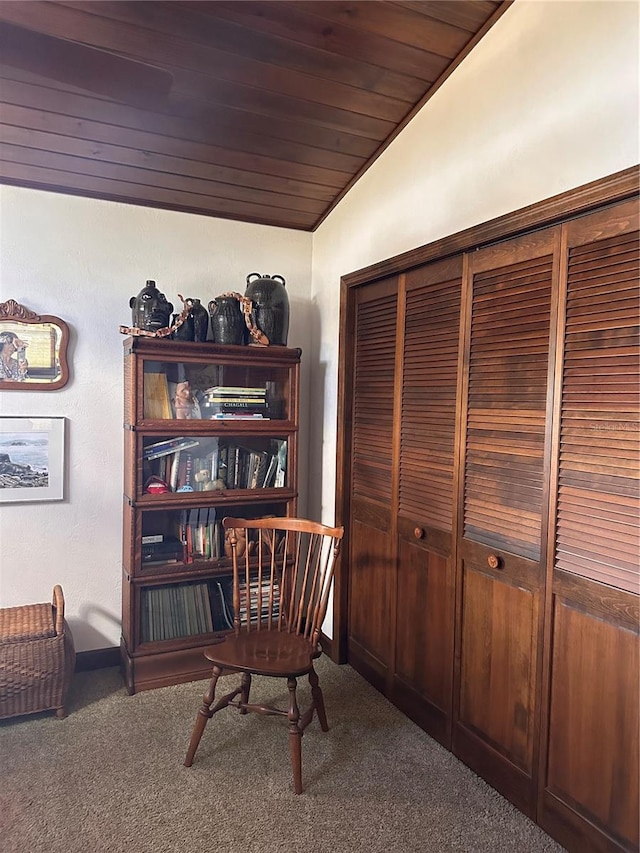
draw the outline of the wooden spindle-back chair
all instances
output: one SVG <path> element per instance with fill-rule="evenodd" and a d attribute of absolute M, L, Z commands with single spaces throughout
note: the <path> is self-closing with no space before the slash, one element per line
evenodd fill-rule
<path fill-rule="evenodd" d="M 302 793 L 301 752 L 301 736 L 316 712 L 323 731 L 329 731 L 323 697 L 313 663 L 323 652 L 319 644 L 320 630 L 325 616 L 334 568 L 343 534 L 343 527 L 329 527 L 304 519 L 286 518 L 243 519 L 226 517 L 223 524 L 230 546 L 233 571 L 233 631 L 221 642 L 207 648 L 204 655 L 213 665 L 212 678 L 198 713 L 185 760 L 185 767 L 191 765 L 207 722 L 216 712 L 230 705 L 245 713 L 287 716 L 289 723 L 289 739 L 295 794 Z M 252 675 L 287 678 L 289 697 L 287 710 L 249 702 Z M 216 682 L 224 672 L 242 673 L 240 685 L 215 701 Z M 296 697 L 297 678 L 308 675 L 311 692 L 311 706 L 301 714 Z"/>

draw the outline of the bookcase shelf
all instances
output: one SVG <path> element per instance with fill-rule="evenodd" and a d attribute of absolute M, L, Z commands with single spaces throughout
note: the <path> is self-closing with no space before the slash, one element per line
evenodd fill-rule
<path fill-rule="evenodd" d="M 193 343 L 132 336 L 124 341 L 124 459 L 122 618 L 121 657 L 129 693 L 208 676 L 208 666 L 202 650 L 231 629 L 233 616 L 230 594 L 231 563 L 225 551 L 221 522 L 224 517 L 296 516 L 297 512 L 297 468 L 300 350 L 281 347 L 222 346 L 211 343 Z"/>

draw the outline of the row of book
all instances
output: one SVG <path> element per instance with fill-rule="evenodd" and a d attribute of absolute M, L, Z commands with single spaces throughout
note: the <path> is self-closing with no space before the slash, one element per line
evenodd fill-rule
<path fill-rule="evenodd" d="M 151 477 L 160 478 L 169 491 L 206 491 L 214 489 L 244 489 L 284 487 L 286 479 L 287 449 L 287 439 L 269 439 L 269 450 L 260 450 L 231 441 L 222 441 L 217 438 L 180 436 L 146 445 L 143 452 L 143 460 L 145 467 L 145 482 Z"/>
<path fill-rule="evenodd" d="M 160 444 L 172 444 L 163 448 L 153 444 L 146 447 L 143 456 L 144 462 L 148 467 L 145 471 L 145 481 L 151 476 L 159 477 L 171 491 L 201 491 L 211 488 L 217 477 L 218 456 L 217 439 L 213 438 L 203 439 L 180 437 Z"/>
<path fill-rule="evenodd" d="M 233 610 L 230 577 L 206 582 L 176 584 L 152 587 L 144 587 L 141 591 L 141 642 L 151 642 L 169 640 L 196 635 L 228 630 L 233 627 Z"/>
<path fill-rule="evenodd" d="M 223 545 L 224 539 L 224 532 L 220 521 L 215 518 L 216 512 L 214 507 L 201 507 L 181 511 L 178 534 L 184 549 L 184 561 L 189 564 L 198 559 L 218 559 L 224 555 Z"/>
<path fill-rule="evenodd" d="M 213 419 L 269 419 L 269 405 L 267 401 L 266 388 L 239 386 L 214 386 L 204 391 L 201 406 L 203 416 Z"/>
<path fill-rule="evenodd" d="M 211 560 L 221 558 L 224 554 L 224 532 L 220 521 L 216 519 L 216 511 L 214 507 L 202 507 L 179 511 L 174 533 L 147 534 L 142 536 L 142 566 L 179 563 L 190 564 L 199 559 Z"/>
<path fill-rule="evenodd" d="M 191 404 L 190 418 L 219 419 L 270 419 L 271 416 L 282 417 L 282 406 L 280 400 L 275 404 L 268 401 L 266 388 L 243 386 L 223 386 L 217 385 L 202 391 L 195 389 L 190 390 Z M 165 373 L 146 371 L 144 378 L 144 418 L 162 420 L 176 418 L 175 399 L 177 383 L 169 382 Z"/>
<path fill-rule="evenodd" d="M 232 582 L 230 576 L 208 581 L 183 583 L 141 588 L 141 642 L 156 642 L 233 629 L 233 605 Z M 275 589 L 270 603 L 269 584 L 266 580 L 260 586 L 256 579 L 250 584 L 249 597 L 243 584 L 240 589 L 240 620 L 246 620 L 248 600 L 250 620 L 257 623 L 259 609 L 261 621 L 278 620 L 279 610 L 278 593 Z"/>
<path fill-rule="evenodd" d="M 287 455 L 287 441 L 272 439 L 271 443 L 272 449 L 268 451 L 254 449 L 230 441 L 220 448 L 218 477 L 224 481 L 227 489 L 281 488 L 285 486 Z"/>
<path fill-rule="evenodd" d="M 240 619 L 242 623 L 246 622 L 247 616 L 247 601 L 249 605 L 249 619 L 256 624 L 259 610 L 261 622 L 265 622 L 269 620 L 277 621 L 280 610 L 279 592 L 276 586 L 270 592 L 270 583 L 267 579 L 260 584 L 255 579 L 250 582 L 248 597 L 246 584 L 240 583 Z"/>

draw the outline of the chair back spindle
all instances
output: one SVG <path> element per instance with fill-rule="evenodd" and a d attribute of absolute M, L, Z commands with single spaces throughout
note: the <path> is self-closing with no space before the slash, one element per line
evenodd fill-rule
<path fill-rule="evenodd" d="M 228 517 L 223 520 L 223 526 L 229 533 L 233 570 L 234 634 L 256 631 L 283 631 L 303 636 L 314 646 L 318 643 L 320 631 L 326 612 L 330 588 L 342 533 L 340 528 L 330 528 L 307 520 L 285 518 L 243 519 Z"/>

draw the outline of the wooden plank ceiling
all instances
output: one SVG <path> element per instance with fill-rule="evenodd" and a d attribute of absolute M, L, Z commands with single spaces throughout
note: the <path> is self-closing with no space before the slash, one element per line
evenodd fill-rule
<path fill-rule="evenodd" d="M 0 182 L 304 230 L 313 230 L 510 4 L 489 0 L 423 0 L 419 2 L 276 0 L 217 0 L 213 2 L 2 2 L 0 6 Z"/>

